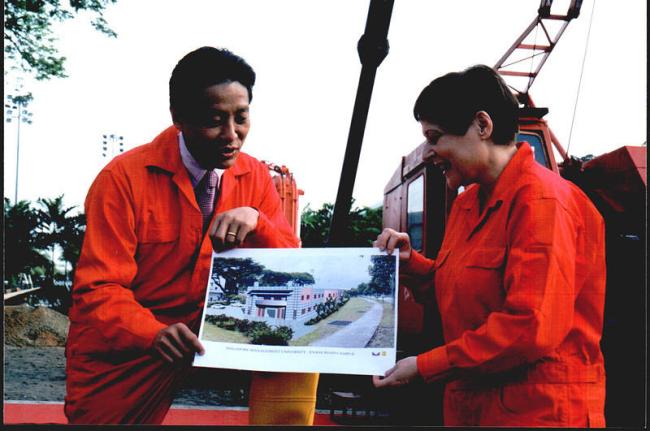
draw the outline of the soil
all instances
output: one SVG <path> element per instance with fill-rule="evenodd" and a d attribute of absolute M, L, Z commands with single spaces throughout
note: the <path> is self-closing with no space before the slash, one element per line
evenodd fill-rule
<path fill-rule="evenodd" d="M 4 306 L 4 400 L 63 402 L 65 395 L 65 344 L 68 332 L 69 320 L 66 316 L 46 307 L 33 307 L 26 305 Z M 174 404 L 192 406 L 243 406 L 247 404 L 248 374 L 232 372 L 226 375 L 222 370 L 215 380 L 215 374 L 207 376 L 208 370 L 199 369 L 179 392 Z M 220 387 L 210 386 L 205 382 L 221 381 Z"/>
<path fill-rule="evenodd" d="M 17 306 L 4 306 L 4 344 L 9 346 L 24 347 L 28 346 L 35 347 L 64 347 L 68 332 L 69 322 L 67 316 L 46 307 L 33 307 L 26 305 L 21 305 Z"/>
<path fill-rule="evenodd" d="M 63 347 L 20 347 L 4 345 L 4 400 L 64 402 L 66 389 L 65 356 Z M 173 404 L 187 406 L 246 406 L 248 382 L 245 373 L 233 374 L 236 378 L 231 378 L 228 382 L 221 378 L 222 383 L 220 388 L 211 387 L 206 383 L 205 374 L 198 371 L 179 392 Z"/>
<path fill-rule="evenodd" d="M 65 353 L 64 348 L 69 324 L 67 316 L 45 307 L 21 306 L 5 306 L 4 311 L 5 324 L 4 331 L 4 400 L 63 402 L 66 391 Z M 248 389 L 250 381 L 250 373 L 243 371 L 196 368 L 192 375 L 178 393 L 174 401 L 174 405 L 191 406 L 248 406 Z"/>

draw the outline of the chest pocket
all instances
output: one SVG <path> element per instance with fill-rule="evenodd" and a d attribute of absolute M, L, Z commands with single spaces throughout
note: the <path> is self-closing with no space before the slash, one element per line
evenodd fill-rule
<path fill-rule="evenodd" d="M 466 304 L 462 306 L 474 310 L 473 314 L 477 320 L 472 325 L 477 325 L 481 323 L 490 311 L 500 308 L 506 295 L 503 284 L 503 272 L 506 257 L 505 248 L 491 247 L 473 249 L 468 253 L 459 266 L 459 272 L 455 286 L 463 302 L 471 298 L 473 308 Z"/>
<path fill-rule="evenodd" d="M 445 263 L 450 252 L 450 249 L 441 249 L 438 253 L 434 262 L 433 269 L 436 270 L 443 266 Z"/>
<path fill-rule="evenodd" d="M 466 257 L 464 263 L 467 268 L 476 268 L 498 270 L 503 268 L 505 264 L 505 249 L 497 247 L 487 247 L 483 248 L 477 248 L 471 251 Z"/>
<path fill-rule="evenodd" d="M 178 224 L 166 223 L 148 223 L 142 230 L 139 236 L 139 243 L 144 244 L 163 243 L 177 241 L 180 233 L 180 227 Z"/>

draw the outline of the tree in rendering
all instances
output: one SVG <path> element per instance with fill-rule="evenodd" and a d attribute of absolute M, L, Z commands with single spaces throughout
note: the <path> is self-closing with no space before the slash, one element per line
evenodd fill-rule
<path fill-rule="evenodd" d="M 282 286 L 287 285 L 290 281 L 297 285 L 303 286 L 316 283 L 313 277 L 310 273 L 294 273 L 280 272 L 269 270 L 264 270 L 260 280 L 259 279 L 260 284 L 267 286 Z"/>
<path fill-rule="evenodd" d="M 238 295 L 241 287 L 253 285 L 260 277 L 265 269 L 265 267 L 249 258 L 215 258 L 212 279 L 214 283 L 218 286 L 227 297 L 232 297 Z"/>
<path fill-rule="evenodd" d="M 372 287 L 372 291 L 377 295 L 390 295 L 394 292 L 395 286 L 395 255 L 375 255 L 371 257 L 371 264 L 369 267 L 369 273 L 371 277 L 371 281 L 367 284 Z"/>

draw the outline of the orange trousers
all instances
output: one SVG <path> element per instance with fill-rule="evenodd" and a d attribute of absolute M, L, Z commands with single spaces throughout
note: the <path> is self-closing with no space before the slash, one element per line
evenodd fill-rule
<path fill-rule="evenodd" d="M 261 373 L 257 372 L 252 374 L 249 402 L 249 424 L 254 425 L 312 425 L 314 420 L 316 397 L 319 375 L 312 373 Z"/>
<path fill-rule="evenodd" d="M 94 360 L 89 360 L 80 355 L 67 363 L 67 392 L 65 406 L 65 413 L 70 424 L 162 424 L 176 393 L 189 376 L 191 371 L 190 365 L 174 366 L 148 355 L 121 363 L 117 360 L 110 364 Z M 313 425 L 316 397 L 319 375 L 304 373 L 265 373 L 253 372 L 250 386 L 249 407 L 249 423 L 255 425 Z M 216 372 L 214 378 L 220 378 Z"/>

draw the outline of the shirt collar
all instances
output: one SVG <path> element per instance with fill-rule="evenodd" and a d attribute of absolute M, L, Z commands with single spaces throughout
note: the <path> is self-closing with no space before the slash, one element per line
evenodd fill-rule
<path fill-rule="evenodd" d="M 532 150 L 530 146 L 527 142 L 517 142 L 517 150 L 500 175 L 493 189 L 486 208 L 493 206 L 498 201 L 502 201 L 507 199 L 509 194 L 513 191 L 512 185 L 517 183 L 528 165 L 535 163 Z"/>
<path fill-rule="evenodd" d="M 178 131 L 178 138 L 180 154 L 183 164 L 187 170 L 193 187 L 197 185 L 206 173 L 206 169 L 202 168 L 187 148 L 182 132 Z M 223 170 L 215 168 L 213 170 L 217 175 L 220 181 Z"/>
<path fill-rule="evenodd" d="M 517 182 L 524 168 L 531 163 L 535 163 L 532 150 L 530 146 L 527 142 L 517 142 L 517 150 L 499 176 L 492 191 L 489 201 L 485 205 L 486 209 L 494 206 L 497 202 L 506 200 L 508 195 L 512 190 L 511 186 Z M 480 185 L 474 184 L 464 192 L 468 194 L 467 198 L 462 201 L 461 207 L 468 210 L 473 208 L 477 204 Z"/>

